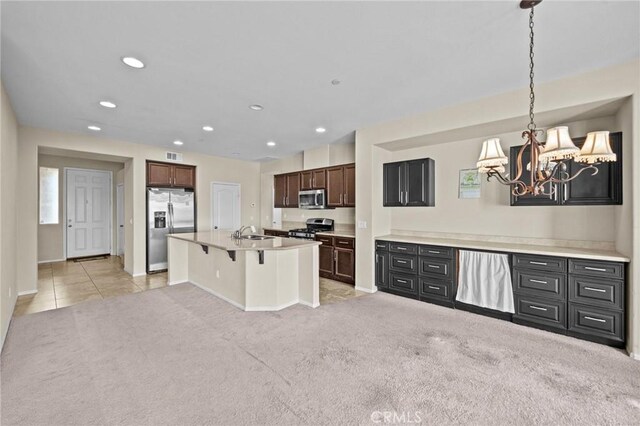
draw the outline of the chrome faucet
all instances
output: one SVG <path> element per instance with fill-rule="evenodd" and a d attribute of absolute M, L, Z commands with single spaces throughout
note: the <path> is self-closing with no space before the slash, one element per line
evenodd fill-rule
<path fill-rule="evenodd" d="M 256 232 L 256 228 L 255 227 L 251 225 L 252 226 L 244 226 L 237 230 L 233 232 L 232 237 L 236 239 L 237 239 L 241 238 L 243 233 L 246 229 L 250 229 L 252 233 L 255 233 Z"/>

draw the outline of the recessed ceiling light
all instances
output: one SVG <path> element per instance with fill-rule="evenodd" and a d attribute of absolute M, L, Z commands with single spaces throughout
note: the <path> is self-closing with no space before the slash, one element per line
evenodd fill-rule
<path fill-rule="evenodd" d="M 203 126 L 202 128 L 203 130 L 209 132 L 211 132 L 215 129 L 211 126 Z"/>
<path fill-rule="evenodd" d="M 335 79 L 331 81 L 331 84 L 334 85 L 338 85 L 342 82 L 340 81 L 341 80 Z"/>
<path fill-rule="evenodd" d="M 145 67 L 145 64 L 140 60 L 134 57 L 128 56 L 121 58 L 122 62 L 129 66 L 133 68 L 140 69 Z"/>
<path fill-rule="evenodd" d="M 241 154 L 237 152 L 233 152 L 232 155 L 234 156 L 238 156 Z"/>
<path fill-rule="evenodd" d="M 260 111 L 264 109 L 262 105 L 256 104 L 252 104 L 254 105 L 250 105 L 249 108 L 255 111 Z"/>
<path fill-rule="evenodd" d="M 314 130 L 318 133 L 325 133 L 326 131 L 327 130 L 323 127 L 318 127 Z"/>
<path fill-rule="evenodd" d="M 277 145 L 276 144 L 274 141 L 268 141 L 267 143 L 267 147 L 268 146 L 272 147 Z"/>
<path fill-rule="evenodd" d="M 179 146 L 183 145 L 183 142 L 179 140 L 175 140 L 173 143 L 174 145 L 178 145 Z"/>
<path fill-rule="evenodd" d="M 116 108 L 117 105 L 115 103 L 108 101 L 100 101 L 99 104 L 104 107 L 107 108 Z"/>
<path fill-rule="evenodd" d="M 90 125 L 87 128 L 90 130 L 95 131 L 99 131 L 102 129 L 99 127 L 94 125 Z"/>

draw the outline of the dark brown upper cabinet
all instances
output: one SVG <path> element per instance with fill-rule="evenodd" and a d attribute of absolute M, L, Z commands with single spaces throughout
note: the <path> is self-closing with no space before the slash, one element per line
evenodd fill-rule
<path fill-rule="evenodd" d="M 347 164 L 349 165 L 331 167 L 327 169 L 327 183 L 326 187 L 327 191 L 327 207 L 355 207 L 355 164 Z"/>
<path fill-rule="evenodd" d="M 193 166 L 179 165 L 167 163 L 154 162 L 148 161 L 147 164 L 147 186 L 158 187 L 194 188 L 195 188 L 195 167 Z"/>
<path fill-rule="evenodd" d="M 298 207 L 298 195 L 300 188 L 301 174 L 298 172 L 278 175 L 274 175 L 274 207 L 284 208 L 291 207 Z"/>
<path fill-rule="evenodd" d="M 556 186 L 556 191 L 553 196 L 548 197 L 540 196 L 535 197 L 530 195 L 520 197 L 511 195 L 511 206 L 540 205 L 619 205 L 623 203 L 622 190 L 623 185 L 622 164 L 622 132 L 610 133 L 611 148 L 617 155 L 617 162 L 605 162 L 595 166 L 598 170 L 597 175 L 592 175 L 590 171 L 586 171 L 572 181 L 562 184 L 548 184 Z M 511 176 L 515 176 L 515 163 L 520 146 L 510 148 L 510 168 Z M 585 165 L 572 161 L 567 161 L 567 172 L 572 175 Z M 578 147 L 582 147 L 586 137 L 574 138 L 574 142 Z M 528 150 L 523 157 L 523 164 L 527 164 L 529 160 Z M 521 180 L 528 184 L 529 177 L 525 171 Z"/>
<path fill-rule="evenodd" d="M 300 189 L 303 190 L 324 189 L 326 186 L 326 169 L 318 169 L 314 170 L 308 170 L 300 172 L 301 176 L 301 185 Z"/>
<path fill-rule="evenodd" d="M 383 164 L 383 206 L 435 206 L 435 163 L 433 159 L 427 158 L 400 162 L 389 163 Z"/>

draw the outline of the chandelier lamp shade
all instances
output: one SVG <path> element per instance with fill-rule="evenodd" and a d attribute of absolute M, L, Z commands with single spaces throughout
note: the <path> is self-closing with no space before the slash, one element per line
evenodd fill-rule
<path fill-rule="evenodd" d="M 603 162 L 617 161 L 616 155 L 611 148 L 608 131 L 597 131 L 588 133 L 582 148 L 578 148 L 571 139 L 567 125 L 550 128 L 546 131 L 546 139 L 544 143 L 536 138 L 543 131 L 537 128 L 534 118 L 535 93 L 534 88 L 534 7 L 543 0 L 525 0 L 520 3 L 521 9 L 529 9 L 529 40 L 529 70 L 530 87 L 529 102 L 529 123 L 522 135 L 525 142 L 519 150 L 514 165 L 515 174 L 510 176 L 504 172 L 509 161 L 503 150 L 499 138 L 491 138 L 483 142 L 481 153 L 477 163 L 478 171 L 487 175 L 487 180 L 496 179 L 499 183 L 510 186 L 513 195 L 518 196 L 529 194 L 536 196 L 553 196 L 557 186 L 548 183 L 567 183 L 588 170 L 593 175 L 598 173 L 597 165 Z M 567 162 L 586 163 L 571 176 L 568 172 Z M 529 162 L 525 165 L 525 155 L 528 151 Z M 525 168 L 528 178 L 523 179 Z"/>

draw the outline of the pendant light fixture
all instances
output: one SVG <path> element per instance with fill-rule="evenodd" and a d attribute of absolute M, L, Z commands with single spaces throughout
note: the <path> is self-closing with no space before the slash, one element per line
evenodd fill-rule
<path fill-rule="evenodd" d="M 518 152 L 515 166 L 516 174 L 511 177 L 504 172 L 509 160 L 503 151 L 498 138 L 489 139 L 483 142 L 482 150 L 477 165 L 478 171 L 487 174 L 487 180 L 493 177 L 502 184 L 510 186 L 513 195 L 518 196 L 529 194 L 536 196 L 552 196 L 556 190 L 556 185 L 546 185 L 550 183 L 565 183 L 574 179 L 587 170 L 591 171 L 591 175 L 597 174 L 598 169 L 594 166 L 602 162 L 617 161 L 616 155 L 611 149 L 608 130 L 588 133 L 582 149 L 576 147 L 570 137 L 568 127 L 560 126 L 548 129 L 546 143 L 538 142 L 537 135 L 543 131 L 536 128 L 534 117 L 534 104 L 535 100 L 534 83 L 534 7 L 543 0 L 525 0 L 520 3 L 521 9 L 530 9 L 529 15 L 530 43 L 529 48 L 530 90 L 529 117 L 530 121 L 522 136 L 526 141 Z M 566 161 L 573 161 L 587 164 L 571 176 L 567 171 Z M 529 150 L 530 163 L 523 165 L 523 156 Z M 526 183 L 522 178 L 525 168 L 530 176 Z"/>

